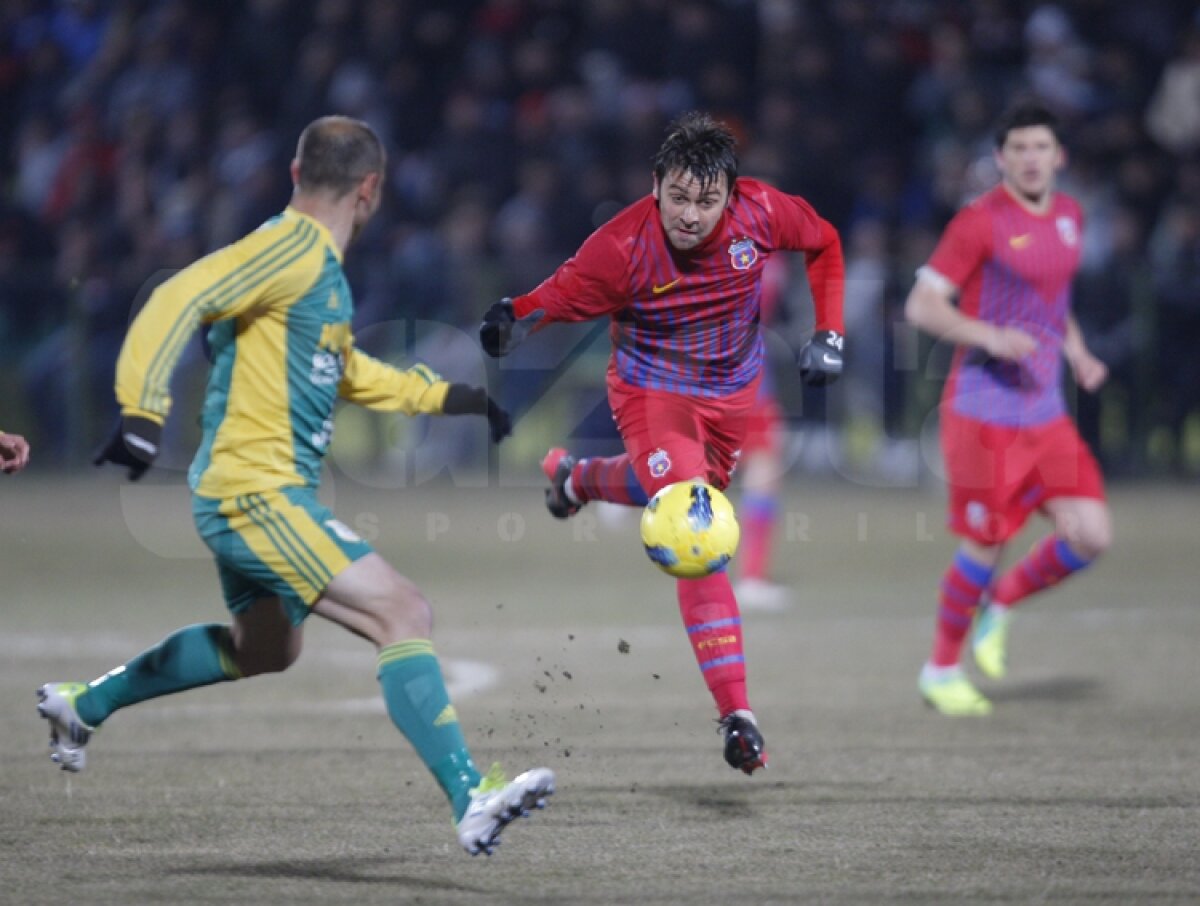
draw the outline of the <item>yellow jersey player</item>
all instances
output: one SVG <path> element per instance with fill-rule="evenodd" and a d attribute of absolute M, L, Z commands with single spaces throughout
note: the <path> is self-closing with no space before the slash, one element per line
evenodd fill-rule
<path fill-rule="evenodd" d="M 378 677 L 390 717 L 436 778 L 450 801 L 460 843 L 469 853 L 491 852 L 506 823 L 543 804 L 555 787 L 552 771 L 537 767 L 508 782 L 497 766 L 482 777 L 472 760 L 431 643 L 431 609 L 418 590 L 317 501 L 319 467 L 331 441 L 333 407 L 338 397 L 386 412 L 486 415 L 496 443 L 510 432 L 509 416 L 480 388 L 447 382 L 421 364 L 405 371 L 393 368 L 355 349 L 350 328 L 353 302 L 342 267 L 343 252 L 379 208 L 386 160 L 381 141 L 366 123 L 337 116 L 317 119 L 302 132 L 291 168 L 294 190 L 290 206 L 252 234 L 193 263 L 157 289 L 131 326 L 117 364 L 116 392 L 122 415 L 116 431 L 95 460 L 126 466 L 135 480 L 152 464 L 170 406 L 169 379 L 187 339 L 203 324 L 209 325 L 213 359 L 203 410 L 203 438 L 189 473 L 196 527 L 215 557 L 232 623 L 189 625 L 91 683 L 49 683 L 39 688 L 39 712 L 50 723 L 52 759 L 68 771 L 82 770 L 89 736 L 117 709 L 171 693 L 288 668 L 299 656 L 305 617 L 314 612 L 373 642 L 378 651 Z"/>

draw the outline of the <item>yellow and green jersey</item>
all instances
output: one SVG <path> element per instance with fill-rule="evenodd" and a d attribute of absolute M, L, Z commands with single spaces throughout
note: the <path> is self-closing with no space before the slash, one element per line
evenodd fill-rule
<path fill-rule="evenodd" d="M 143 416 L 162 424 L 170 410 L 169 380 L 185 345 L 201 324 L 213 325 L 208 338 L 214 356 L 203 408 L 203 438 L 188 475 L 190 486 L 200 496 L 223 499 L 289 486 L 317 486 L 321 461 L 332 440 L 334 403 L 339 397 L 377 410 L 440 414 L 449 384 L 422 364 L 407 370 L 395 369 L 354 348 L 350 325 L 353 309 L 352 295 L 341 266 L 341 253 L 326 226 L 289 207 L 250 235 L 195 262 L 159 287 L 132 324 L 117 365 L 116 392 L 123 414 Z"/>

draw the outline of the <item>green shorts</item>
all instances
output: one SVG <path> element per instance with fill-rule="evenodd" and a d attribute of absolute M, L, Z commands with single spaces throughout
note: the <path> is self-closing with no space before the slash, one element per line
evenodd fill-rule
<path fill-rule="evenodd" d="M 372 552 L 372 547 L 334 517 L 330 510 L 318 502 L 314 489 L 288 487 L 221 500 L 193 495 L 193 515 L 198 532 L 215 557 L 226 603 L 232 613 L 241 613 L 257 599 L 279 597 L 293 625 L 298 625 L 308 616 L 311 606 L 320 598 L 329 582 L 353 562 Z"/>

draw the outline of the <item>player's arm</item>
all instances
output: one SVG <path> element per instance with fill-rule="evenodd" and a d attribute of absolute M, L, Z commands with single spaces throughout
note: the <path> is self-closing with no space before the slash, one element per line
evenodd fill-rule
<path fill-rule="evenodd" d="M 1035 339 L 1018 328 L 997 325 L 965 314 L 953 303 L 958 289 L 948 278 L 926 265 L 919 270 L 916 281 L 906 300 L 904 311 L 907 321 L 938 340 L 981 349 L 994 358 L 1016 361 L 1032 353 L 1036 347 Z"/>
<path fill-rule="evenodd" d="M 971 205 L 959 211 L 947 226 L 927 264 L 918 269 L 916 281 L 905 303 L 905 316 L 907 321 L 940 341 L 981 349 L 994 358 L 1016 361 L 1032 353 L 1036 347 L 1035 339 L 1020 329 L 993 324 L 974 317 L 954 304 L 960 289 L 991 256 L 992 228 L 988 214 L 978 206 Z"/>
<path fill-rule="evenodd" d="M 843 371 L 845 348 L 843 307 L 845 286 L 844 257 L 839 234 L 833 225 L 819 216 L 809 203 L 802 198 L 782 192 L 764 183 L 749 181 L 746 188 L 758 194 L 765 207 L 777 247 L 803 253 L 814 306 L 815 323 L 813 336 L 801 349 L 798 355 L 799 369 L 806 384 L 821 386 L 836 380 Z"/>
<path fill-rule="evenodd" d="M 157 456 L 162 427 L 171 409 L 170 380 L 182 352 L 200 325 L 216 322 L 280 302 L 286 304 L 298 298 L 314 279 L 317 270 L 306 263 L 317 256 L 306 256 L 321 238 L 316 228 L 304 221 L 282 220 L 264 228 L 193 263 L 156 288 L 131 325 L 121 349 L 117 364 L 115 390 L 122 417 L 107 441 L 92 459 L 96 466 L 108 462 L 128 467 L 131 480 L 139 479 Z"/>
<path fill-rule="evenodd" d="M 395 368 L 351 346 L 346 353 L 347 361 L 338 390 L 342 399 L 379 411 L 409 414 L 448 415 L 473 414 L 487 417 L 493 442 L 498 443 L 511 432 L 511 420 L 507 412 L 494 401 L 483 388 L 446 381 L 425 365 L 419 364 L 407 369 Z"/>
<path fill-rule="evenodd" d="M 1068 313 L 1066 321 L 1066 331 L 1062 348 L 1064 357 L 1071 369 L 1076 382 L 1086 392 L 1094 392 L 1100 388 L 1108 377 L 1108 366 L 1090 351 L 1076 319 L 1073 314 Z"/>
<path fill-rule="evenodd" d="M 12 474 L 21 470 L 27 465 L 29 458 L 29 445 L 23 436 L 0 431 L 0 472 L 7 474 Z"/>
<path fill-rule="evenodd" d="M 627 256 L 621 254 L 617 241 L 602 228 L 591 236 L 578 251 L 532 292 L 493 304 L 485 314 L 480 330 L 481 345 L 491 357 L 507 355 L 530 334 L 548 323 L 586 321 L 612 313 L 628 303 Z"/>

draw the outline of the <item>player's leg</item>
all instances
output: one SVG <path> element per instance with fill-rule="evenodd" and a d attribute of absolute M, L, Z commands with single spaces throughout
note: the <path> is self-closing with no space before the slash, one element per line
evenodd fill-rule
<path fill-rule="evenodd" d="M 734 590 L 742 609 L 776 611 L 786 608 L 790 602 L 790 594 L 787 588 L 772 581 L 769 568 L 772 544 L 778 516 L 779 489 L 784 469 L 782 456 L 783 432 L 778 406 L 769 395 L 761 394 L 750 417 L 737 468 L 741 481 L 741 494 L 738 510 L 741 537 L 738 560 L 738 579 Z"/>
<path fill-rule="evenodd" d="M 564 448 L 552 448 L 542 460 L 542 470 L 551 484 L 545 495 L 547 509 L 557 518 L 566 518 L 576 513 L 583 505 L 595 499 L 626 506 L 644 506 L 648 501 L 648 495 L 633 463 L 630 438 L 644 437 L 650 429 L 651 410 L 666 396 L 610 378 L 608 389 L 609 402 L 618 431 L 625 443 L 626 451 L 618 456 L 577 459 Z"/>
<path fill-rule="evenodd" d="M 1069 420 L 1063 419 L 1031 432 L 1033 465 L 1029 490 L 1021 497 L 1030 508 L 1039 507 L 1054 521 L 1054 532 L 1036 543 L 1030 552 L 1002 575 L 991 590 L 990 599 L 973 632 L 973 647 L 977 664 L 989 677 L 1000 678 L 1007 672 L 1007 638 L 1016 605 L 1083 570 L 1108 549 L 1113 534 L 1099 466 Z"/>
<path fill-rule="evenodd" d="M 545 798 L 554 791 L 554 775 L 546 768 L 535 768 L 508 782 L 496 767 L 483 777 L 471 758 L 455 708 L 450 701 L 439 662 L 430 640 L 431 608 L 417 587 L 373 552 L 349 565 L 332 580 L 312 610 L 373 643 L 377 650 L 378 677 L 389 716 L 429 769 L 450 801 L 461 843 L 470 853 L 490 852 L 507 822 L 545 804 Z"/>
<path fill-rule="evenodd" d="M 1054 532 L 1037 542 L 1026 556 L 1005 573 L 997 582 L 992 597 L 993 605 L 1013 607 L 1031 596 L 1055 585 L 1092 564 L 1111 544 L 1112 531 L 1109 511 L 1105 501 L 1090 498 L 1056 498 L 1046 502 L 1045 509 L 1054 522 Z"/>
<path fill-rule="evenodd" d="M 86 761 L 84 748 L 92 732 L 118 710 L 154 698 L 261 673 L 286 669 L 299 654 L 302 636 L 299 626 L 320 589 L 315 572 L 338 567 L 349 560 L 339 548 L 324 551 L 334 566 L 323 568 L 305 548 L 308 543 L 297 531 L 316 532 L 302 524 L 299 530 L 283 496 L 276 494 L 271 502 L 260 495 L 228 501 L 194 498 L 194 516 L 199 533 L 215 555 L 225 601 L 233 615 L 232 624 L 209 623 L 186 626 L 90 683 L 48 683 L 39 689 L 39 712 L 50 722 L 52 759 L 70 771 L 81 771 Z"/>
<path fill-rule="evenodd" d="M 1017 436 L 1009 429 L 959 417 L 944 408 L 941 421 L 941 438 L 948 485 L 948 526 L 961 540 L 954 557 L 942 576 L 938 591 L 933 645 L 918 678 L 918 689 L 927 703 L 941 713 L 953 716 L 990 714 L 991 704 L 967 678 L 960 661 L 963 644 L 991 582 L 1006 542 L 1021 526 L 1027 510 L 1018 518 L 1012 518 L 1012 501 L 1020 485 L 1007 478 L 1006 466 Z"/>
<path fill-rule="evenodd" d="M 618 420 L 634 469 L 648 496 L 675 482 L 697 478 L 724 490 L 744 436 L 745 413 L 754 400 L 755 386 L 719 403 L 704 403 L 691 398 L 661 394 L 646 397 L 642 419 Z M 767 764 L 764 742 L 748 700 L 742 619 L 729 575 L 723 571 L 699 579 L 676 579 L 680 615 L 702 676 L 716 706 L 725 740 L 725 757 L 729 765 L 749 773 Z"/>
<path fill-rule="evenodd" d="M 556 518 L 566 518 L 574 514 L 589 501 L 600 500 L 626 506 L 644 506 L 648 500 L 637 479 L 627 454 L 610 457 L 591 457 L 578 460 L 564 448 L 557 447 L 551 449 L 542 460 L 542 469 L 550 483 L 545 496 L 547 508 Z"/>

